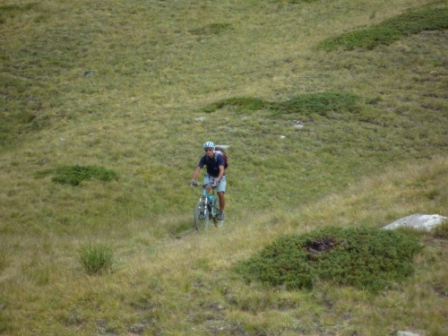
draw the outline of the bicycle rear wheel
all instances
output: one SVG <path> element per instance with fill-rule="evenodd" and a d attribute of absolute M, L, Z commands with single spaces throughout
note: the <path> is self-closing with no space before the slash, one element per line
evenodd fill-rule
<path fill-rule="evenodd" d="M 194 213 L 194 226 L 198 231 L 203 230 L 207 230 L 209 225 L 209 212 L 207 208 L 207 204 L 202 201 L 199 201 L 195 208 Z"/>
<path fill-rule="evenodd" d="M 224 224 L 224 216 L 221 216 L 221 212 L 219 208 L 217 206 L 217 198 L 215 198 L 213 202 L 213 210 L 215 210 L 211 213 L 214 213 L 213 220 L 215 228 L 216 227 L 222 227 Z"/>

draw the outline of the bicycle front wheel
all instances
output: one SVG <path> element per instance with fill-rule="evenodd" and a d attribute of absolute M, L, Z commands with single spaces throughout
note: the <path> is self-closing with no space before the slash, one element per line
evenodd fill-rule
<path fill-rule="evenodd" d="M 198 231 L 203 230 L 207 230 L 209 225 L 209 212 L 207 206 L 203 201 L 199 201 L 195 208 L 194 213 L 194 226 Z"/>

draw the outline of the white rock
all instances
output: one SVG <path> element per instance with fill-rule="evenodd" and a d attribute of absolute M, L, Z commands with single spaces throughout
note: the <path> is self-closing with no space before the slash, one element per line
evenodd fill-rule
<path fill-rule="evenodd" d="M 398 331 L 396 336 L 420 336 L 419 334 L 411 333 L 413 332 L 403 331 Z"/>
<path fill-rule="evenodd" d="M 424 230 L 429 231 L 436 226 L 439 225 L 448 219 L 448 217 L 441 216 L 437 214 L 430 215 L 422 214 L 415 214 L 396 220 L 382 228 L 388 230 L 393 230 L 402 227 L 406 227 L 415 229 L 420 230 Z"/>

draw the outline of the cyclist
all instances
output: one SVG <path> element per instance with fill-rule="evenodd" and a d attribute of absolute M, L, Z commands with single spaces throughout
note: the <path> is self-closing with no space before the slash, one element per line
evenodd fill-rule
<path fill-rule="evenodd" d="M 219 200 L 220 212 L 219 216 L 219 220 L 223 220 L 224 218 L 225 199 L 224 195 L 226 190 L 226 179 L 224 161 L 222 155 L 217 154 L 216 155 L 214 151 L 215 147 L 214 142 L 208 141 L 204 143 L 203 147 L 205 151 L 205 155 L 202 156 L 195 170 L 194 170 L 192 179 L 190 183 L 190 186 L 194 184 L 198 176 L 201 169 L 205 166 L 207 167 L 207 172 L 204 178 L 204 182 L 207 186 L 206 187 L 207 191 L 210 191 L 210 185 L 217 186 L 217 192 Z"/>

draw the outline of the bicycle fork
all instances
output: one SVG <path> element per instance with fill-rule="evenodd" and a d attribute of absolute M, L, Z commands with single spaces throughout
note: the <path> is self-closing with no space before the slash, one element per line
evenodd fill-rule
<path fill-rule="evenodd" d="M 203 205 L 204 203 L 204 208 L 207 209 L 209 214 L 213 217 L 216 215 L 216 209 L 215 211 L 216 206 L 216 202 L 217 198 L 212 195 L 205 194 L 200 197 L 200 201 Z"/>

